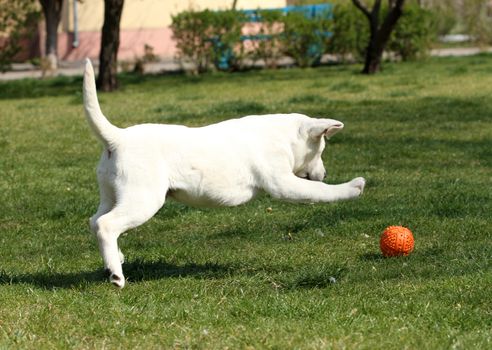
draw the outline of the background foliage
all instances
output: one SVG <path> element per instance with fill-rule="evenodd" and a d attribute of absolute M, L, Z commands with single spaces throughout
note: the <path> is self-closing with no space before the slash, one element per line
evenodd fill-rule
<path fill-rule="evenodd" d="M 286 55 L 292 57 L 298 66 L 303 67 L 309 67 L 319 63 L 322 54 L 326 52 L 327 48 L 327 44 L 331 35 L 328 34 L 332 26 L 332 20 L 322 16 L 310 19 L 299 13 L 292 12 L 282 17 L 282 21 L 284 28 L 282 35 L 283 51 Z"/>
<path fill-rule="evenodd" d="M 486 0 L 467 0 L 463 9 L 464 21 L 467 31 L 473 38 L 474 42 L 480 45 L 488 45 L 492 44 L 492 4 Z"/>
<path fill-rule="evenodd" d="M 435 19 L 440 16 L 428 10 L 415 5 L 413 6 L 406 6 L 403 14 L 393 32 L 388 47 L 389 51 L 393 52 L 403 60 L 413 60 L 427 56 L 429 50 L 436 39 L 437 31 L 436 23 Z"/>
<path fill-rule="evenodd" d="M 208 10 L 204 11 L 198 12 L 184 11 L 172 17 L 172 23 L 171 27 L 173 31 L 173 37 L 176 42 L 176 46 L 178 51 L 178 57 L 183 64 L 192 63 L 192 72 L 199 73 L 206 71 L 211 62 L 212 56 L 212 43 L 210 40 L 210 28 L 212 21 L 212 12 Z"/>
<path fill-rule="evenodd" d="M 295 64 L 301 67 L 308 67 L 319 63 L 322 54 L 327 53 L 336 55 L 343 60 L 351 60 L 360 61 L 364 56 L 369 37 L 369 26 L 366 18 L 349 2 L 337 2 L 333 9 L 333 19 L 321 16 L 310 20 L 299 13 L 290 13 L 286 15 L 276 11 L 258 11 L 263 23 L 258 25 L 254 34 L 261 39 L 251 40 L 241 40 L 241 28 L 247 18 L 240 12 L 233 11 L 213 12 L 208 10 L 199 12 L 187 11 L 173 17 L 173 26 L 174 36 L 178 43 L 179 55 L 183 62 L 192 62 L 196 73 L 209 70 L 212 62 L 220 70 L 220 62 L 225 60 L 232 69 L 242 68 L 243 59 L 262 60 L 267 68 L 274 68 L 281 57 L 285 55 L 294 59 Z M 396 27 L 389 44 L 389 50 L 403 60 L 417 59 L 425 56 L 434 41 L 437 30 L 434 13 L 415 5 L 408 5 Z"/>
<path fill-rule="evenodd" d="M 184 11 L 172 17 L 172 24 L 173 36 L 176 41 L 178 52 L 178 57 L 183 65 L 190 64 L 192 65 L 183 67 L 195 74 L 202 73 L 210 69 L 211 63 L 219 67 L 222 58 L 230 66 L 235 67 L 239 64 L 243 56 L 243 51 L 240 39 L 243 20 L 243 15 L 235 11 L 215 11 L 206 10 L 202 11 Z"/>
<path fill-rule="evenodd" d="M 258 11 L 258 15 L 262 18 L 262 25 L 255 27 L 253 35 L 265 39 L 257 40 L 249 40 L 247 44 L 251 45 L 249 56 L 255 61 L 262 60 L 267 68 L 276 68 L 278 64 L 279 59 L 284 55 L 282 33 L 283 29 L 282 20 L 282 13 L 278 11 Z"/>
<path fill-rule="evenodd" d="M 14 1 L 4 0 L 0 0 L 0 72 L 4 72 L 10 68 L 10 65 L 14 57 L 21 49 L 20 41 L 22 37 L 28 35 L 31 28 L 36 25 L 36 22 L 39 18 L 40 12 L 37 6 L 37 1 L 33 0 L 18 0 Z"/>

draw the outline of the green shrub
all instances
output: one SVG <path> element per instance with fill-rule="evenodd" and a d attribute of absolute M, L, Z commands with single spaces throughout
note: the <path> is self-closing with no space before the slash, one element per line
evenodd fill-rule
<path fill-rule="evenodd" d="M 364 57 L 369 38 L 369 25 L 366 17 L 350 3 L 345 2 L 345 3 L 336 4 L 333 9 L 333 35 L 329 43 L 328 48 L 328 52 L 338 55 L 340 59 L 344 60 L 351 58 L 359 61 Z"/>
<path fill-rule="evenodd" d="M 239 39 L 240 39 L 242 25 L 242 14 L 235 11 L 222 11 L 218 12 L 207 10 L 203 11 L 186 11 L 172 17 L 172 24 L 171 26 L 178 51 L 178 57 L 184 68 L 188 68 L 185 64 L 191 64 L 190 71 L 195 74 L 202 73 L 210 69 L 212 63 L 218 68 L 224 67 L 224 59 L 228 66 L 235 67 L 242 56 L 242 46 Z"/>
<path fill-rule="evenodd" d="M 468 34 L 472 36 L 474 42 L 479 45 L 488 45 L 492 44 L 492 4 L 486 0 L 468 0 L 467 5 L 463 7 L 464 23 Z"/>
<path fill-rule="evenodd" d="M 20 41 L 24 35 L 28 34 L 28 29 L 34 24 L 39 16 L 39 11 L 36 7 L 36 2 L 33 0 L 20 0 L 14 1 L 0 0 L 0 71 L 3 72 L 9 69 L 14 56 L 21 50 Z"/>
<path fill-rule="evenodd" d="M 258 38 L 258 40 L 251 40 L 252 50 L 250 54 L 253 60 L 262 60 L 267 68 L 276 68 L 279 60 L 283 55 L 283 41 L 281 37 L 283 28 L 282 21 L 282 13 L 279 11 L 259 11 L 258 13 L 262 20 L 258 30 L 255 34 Z"/>
<path fill-rule="evenodd" d="M 405 6 L 403 14 L 397 23 L 387 47 L 387 50 L 393 52 L 403 60 L 410 60 L 419 58 L 425 56 L 434 40 L 437 32 L 435 17 L 433 13 L 416 5 L 409 4 Z M 365 56 L 365 52 L 369 41 L 370 32 L 367 18 L 350 3 L 340 4 L 334 6 L 333 36 L 328 47 L 329 52 L 339 55 L 343 59 L 350 57 L 358 61 L 362 60 Z M 380 20 L 384 20 L 387 9 L 382 9 L 380 16 Z"/>
<path fill-rule="evenodd" d="M 348 58 L 359 60 L 364 58 L 369 39 L 369 25 L 366 17 L 350 2 L 337 2 L 333 9 L 333 19 L 322 16 L 315 18 L 306 18 L 301 12 L 291 12 L 285 15 L 278 11 L 259 11 L 262 21 L 255 33 L 248 33 L 257 37 L 251 41 L 250 51 L 246 52 L 241 36 L 243 26 L 246 21 L 244 13 L 232 10 L 215 12 L 207 10 L 198 12 L 190 11 L 183 12 L 173 17 L 172 28 L 177 45 L 178 57 L 185 68 L 191 66 L 191 71 L 196 74 L 208 71 L 214 64 L 217 69 L 227 70 L 240 68 L 244 58 L 248 55 L 255 60 L 262 59 L 267 68 L 275 68 L 282 55 L 287 55 L 293 58 L 298 66 L 305 67 L 316 65 L 324 53 L 329 52 L 337 55 L 344 60 Z M 429 11 L 410 4 L 404 8 L 404 12 L 397 24 L 387 48 L 404 60 L 417 59 L 425 55 L 431 44 L 437 30 L 435 18 Z M 385 18 L 385 10 L 381 10 L 381 19 Z M 327 35 L 331 32 L 332 36 Z"/>
<path fill-rule="evenodd" d="M 172 17 L 172 21 L 171 28 L 173 32 L 173 37 L 176 42 L 177 52 L 178 59 L 186 70 L 185 64 L 191 64 L 191 73 L 198 74 L 207 71 L 210 65 L 212 57 L 212 43 L 210 40 L 210 29 L 212 21 L 212 12 L 208 10 L 198 12 L 186 11 L 180 13 Z"/>
<path fill-rule="evenodd" d="M 406 6 L 403 13 L 396 26 L 393 32 L 388 45 L 388 49 L 392 51 L 404 61 L 417 59 L 426 56 L 435 38 L 436 34 L 435 16 L 432 12 L 415 5 L 411 6 Z"/>
<path fill-rule="evenodd" d="M 434 1 L 428 4 L 426 2 L 426 8 L 428 8 L 431 12 L 435 14 L 434 19 L 435 30 L 437 35 L 441 36 L 449 34 L 456 28 L 459 23 L 460 15 L 459 17 L 460 9 L 459 4 L 454 0 L 440 0 L 438 1 Z"/>
<path fill-rule="evenodd" d="M 240 68 L 244 53 L 244 47 L 240 39 L 243 25 L 244 23 L 244 14 L 233 10 L 228 11 L 212 12 L 211 17 L 211 25 L 209 29 L 209 40 L 212 40 L 212 61 L 217 69 L 225 70 L 226 69 L 236 69 Z"/>
<path fill-rule="evenodd" d="M 326 52 L 329 36 L 326 35 L 331 29 L 331 20 L 324 17 L 312 18 L 307 18 L 301 13 L 291 12 L 281 18 L 284 26 L 284 31 L 281 36 L 285 54 L 293 58 L 298 66 L 303 67 L 308 67 L 317 64 L 321 58 L 322 54 Z"/>

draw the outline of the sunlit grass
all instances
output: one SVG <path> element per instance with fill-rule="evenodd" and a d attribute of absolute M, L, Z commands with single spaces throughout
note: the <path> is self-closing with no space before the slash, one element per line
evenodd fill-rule
<path fill-rule="evenodd" d="M 369 78 L 358 74 L 359 66 L 338 66 L 304 70 L 290 69 L 230 74 L 217 73 L 201 77 L 169 76 L 123 76 L 121 92 L 100 95 L 102 109 L 119 127 L 145 122 L 176 123 L 197 126 L 249 114 L 296 112 L 342 120 L 346 128 L 330 141 L 324 156 L 329 182 L 337 183 L 362 175 L 369 181 L 362 199 L 334 204 L 296 205 L 278 202 L 264 195 L 243 207 L 198 211 L 170 201 L 151 221 L 121 237 L 120 244 L 128 259 L 123 268 L 129 284 L 120 292 L 106 282 L 96 243 L 88 232 L 87 221 L 99 204 L 94 170 L 101 148 L 90 132 L 82 112 L 81 78 L 61 78 L 43 81 L 30 80 L 0 83 L 0 348 L 248 348 L 337 348 L 368 349 L 381 348 L 470 349 L 489 348 L 492 344 L 491 260 L 492 146 L 492 56 L 482 55 L 468 58 L 433 59 L 424 62 L 386 65 L 384 73 Z M 379 252 L 378 237 L 387 225 L 405 225 L 415 233 L 415 252 L 407 258 L 384 259 Z"/>

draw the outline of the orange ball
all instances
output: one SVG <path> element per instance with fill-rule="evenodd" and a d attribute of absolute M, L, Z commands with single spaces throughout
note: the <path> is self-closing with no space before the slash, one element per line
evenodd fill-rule
<path fill-rule="evenodd" d="M 408 255 L 413 251 L 414 247 L 414 238 L 412 232 L 408 228 L 401 226 L 388 226 L 384 231 L 381 236 L 380 241 L 380 247 L 382 252 L 385 257 L 391 257 L 395 256 Z"/>

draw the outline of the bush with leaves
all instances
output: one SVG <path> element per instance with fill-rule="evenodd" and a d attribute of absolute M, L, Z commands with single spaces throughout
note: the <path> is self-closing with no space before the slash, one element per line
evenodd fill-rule
<path fill-rule="evenodd" d="M 348 59 L 359 61 L 363 60 L 369 37 L 369 31 L 367 19 L 360 11 L 357 11 L 351 2 L 337 3 L 333 9 L 333 27 L 332 29 L 333 35 L 328 45 L 328 52 L 338 55 L 340 59 L 344 61 Z"/>
<path fill-rule="evenodd" d="M 461 7 L 460 3 L 455 0 L 436 0 L 425 3 L 425 7 L 433 13 L 434 13 L 434 24 L 437 36 L 443 36 L 449 34 L 459 25 L 460 21 Z"/>
<path fill-rule="evenodd" d="M 312 18 L 308 18 L 301 13 L 295 12 L 290 12 L 281 18 L 285 29 L 281 36 L 283 43 L 285 54 L 293 58 L 298 66 L 303 67 L 308 67 L 318 64 L 322 56 L 326 51 L 330 35 L 332 20 L 323 16 Z"/>
<path fill-rule="evenodd" d="M 171 28 L 173 32 L 173 37 L 176 43 L 177 52 L 177 56 L 183 66 L 188 63 L 191 64 L 191 73 L 198 74 L 207 71 L 211 62 L 212 56 L 212 43 L 210 40 L 210 29 L 212 21 L 212 12 L 208 10 L 198 12 L 192 11 L 184 11 L 172 17 L 172 21 Z"/>
<path fill-rule="evenodd" d="M 262 11 L 258 11 L 258 16 L 261 17 L 261 23 L 255 23 L 256 30 L 252 33 L 249 33 L 249 37 L 253 39 L 249 41 L 251 48 L 249 53 L 253 60 L 262 60 L 267 68 L 276 68 L 279 60 L 283 55 L 283 42 L 281 37 L 283 29 L 282 20 L 282 13 L 279 11 Z"/>
<path fill-rule="evenodd" d="M 466 4 L 463 8 L 464 23 L 467 31 L 472 37 L 474 42 L 479 45 L 488 45 L 492 44 L 492 4 L 487 0 L 467 0 Z"/>
<path fill-rule="evenodd" d="M 291 12 L 284 14 L 278 11 L 257 11 L 261 19 L 254 33 L 249 33 L 249 53 L 245 49 L 244 40 L 241 40 L 242 31 L 246 18 L 242 12 L 232 10 L 215 12 L 207 10 L 198 12 L 189 11 L 183 12 L 173 17 L 172 28 L 177 45 L 179 59 L 183 64 L 191 63 L 191 71 L 196 74 L 208 71 L 214 64 L 217 69 L 227 70 L 240 68 L 245 54 L 250 54 L 253 59 L 261 59 L 267 68 L 274 68 L 283 54 L 293 58 L 298 66 L 305 67 L 316 65 L 324 53 L 328 52 L 339 55 L 341 59 L 351 58 L 359 61 L 364 57 L 369 37 L 369 28 L 367 20 L 350 2 L 337 2 L 333 9 L 333 19 L 323 15 L 313 18 L 308 18 L 301 12 Z M 415 59 L 424 56 L 433 41 L 436 29 L 434 17 L 430 12 L 415 5 L 405 6 L 403 15 L 398 22 L 387 47 L 403 60 Z M 380 17 L 384 18 L 383 10 Z"/>
<path fill-rule="evenodd" d="M 436 15 L 432 12 L 412 4 L 405 6 L 401 17 L 397 23 L 388 44 L 387 49 L 403 60 L 411 60 L 420 58 L 426 55 L 435 39 L 437 31 L 436 20 Z M 351 3 L 340 4 L 334 6 L 334 15 L 333 36 L 329 44 L 328 52 L 339 55 L 343 59 L 350 57 L 360 62 L 364 58 L 370 34 L 367 20 L 359 10 L 358 12 Z M 380 18 L 384 18 L 387 10 L 383 8 Z"/>
<path fill-rule="evenodd" d="M 0 71 L 4 72 L 9 69 L 14 56 L 20 52 L 21 48 L 20 41 L 28 32 L 27 28 L 33 25 L 39 16 L 39 11 L 34 0 L 18 0 L 14 1 L 6 0 L 0 0 Z"/>
<path fill-rule="evenodd" d="M 209 38 L 212 42 L 212 61 L 217 69 L 223 70 L 238 69 L 241 65 L 244 54 L 244 46 L 241 40 L 240 40 L 245 17 L 243 13 L 233 10 L 229 10 L 227 11 L 213 12 L 211 18 L 211 25 L 209 29 Z"/>
<path fill-rule="evenodd" d="M 388 49 L 393 52 L 404 61 L 411 60 L 415 60 L 426 56 L 435 39 L 437 30 L 436 28 L 435 15 L 430 11 L 415 5 L 405 7 L 404 11 L 395 28 L 388 44 Z"/>
<path fill-rule="evenodd" d="M 185 68 L 187 64 L 191 64 L 191 72 L 195 74 L 202 73 L 209 70 L 213 64 L 219 69 L 227 67 L 236 67 L 242 56 L 242 46 L 240 42 L 243 15 L 235 11 L 222 11 L 218 12 L 207 10 L 202 11 L 186 11 L 172 17 L 172 30 L 178 52 L 178 58 Z"/>

